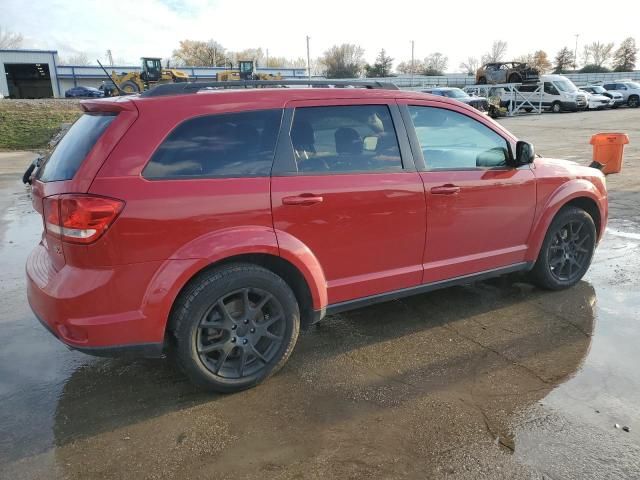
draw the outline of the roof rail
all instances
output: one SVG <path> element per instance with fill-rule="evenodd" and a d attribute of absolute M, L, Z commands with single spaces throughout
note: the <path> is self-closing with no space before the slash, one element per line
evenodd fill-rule
<path fill-rule="evenodd" d="M 197 93 L 198 91 L 212 89 L 276 87 L 299 86 L 324 87 L 344 88 L 353 87 L 372 89 L 379 89 L 398 90 L 398 87 L 393 83 L 377 81 L 343 80 L 241 80 L 239 81 L 190 82 L 182 82 L 167 84 L 161 84 L 140 94 L 141 97 L 154 97 Z"/>

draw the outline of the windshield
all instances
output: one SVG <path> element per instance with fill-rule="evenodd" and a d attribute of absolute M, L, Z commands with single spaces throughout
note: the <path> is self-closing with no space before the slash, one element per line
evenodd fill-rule
<path fill-rule="evenodd" d="M 565 92 L 573 92 L 577 91 L 577 87 L 571 82 L 567 80 L 557 80 L 553 82 L 554 84 L 560 91 Z"/>
<path fill-rule="evenodd" d="M 601 86 L 591 86 L 593 87 L 589 87 L 593 92 L 598 94 L 606 92 L 606 90 Z"/>
<path fill-rule="evenodd" d="M 447 90 L 443 91 L 443 92 L 446 97 L 453 98 L 465 98 L 470 96 L 460 89 L 450 89 L 452 90 Z"/>
<path fill-rule="evenodd" d="M 640 84 L 639 84 L 635 82 L 628 82 L 625 84 L 631 88 L 636 89 L 640 89 Z"/>

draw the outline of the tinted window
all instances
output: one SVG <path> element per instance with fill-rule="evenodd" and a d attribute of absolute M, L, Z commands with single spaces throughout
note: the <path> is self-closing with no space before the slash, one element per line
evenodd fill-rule
<path fill-rule="evenodd" d="M 82 162 L 109 125 L 117 117 L 113 115 L 101 115 L 83 114 L 74 124 L 64 136 L 40 170 L 38 177 L 43 182 L 67 180 L 72 179 Z"/>
<path fill-rule="evenodd" d="M 430 107 L 410 106 L 409 109 L 428 170 L 506 166 L 509 155 L 508 145 L 505 139 L 483 124 L 465 115 L 450 110 Z"/>
<path fill-rule="evenodd" d="M 605 89 L 610 90 L 614 90 L 616 89 L 616 85 L 614 84 L 605 84 L 604 87 Z"/>
<path fill-rule="evenodd" d="M 143 176 L 147 178 L 268 176 L 271 170 L 274 151 L 282 114 L 281 110 L 256 111 L 198 117 L 184 122 L 174 129 L 153 155 L 149 163 L 144 169 Z"/>
<path fill-rule="evenodd" d="M 291 138 L 298 170 L 304 173 L 334 173 L 380 171 L 402 171 L 402 164 L 396 134 L 388 107 L 383 105 L 316 107 L 296 108 L 291 131 Z"/>

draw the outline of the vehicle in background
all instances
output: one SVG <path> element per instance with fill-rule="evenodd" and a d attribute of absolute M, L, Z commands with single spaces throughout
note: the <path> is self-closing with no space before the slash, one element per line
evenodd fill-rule
<path fill-rule="evenodd" d="M 484 65 L 477 70 L 476 75 L 476 84 L 483 84 L 518 83 L 534 83 L 538 81 L 540 72 L 526 63 L 518 62 L 492 62 Z"/>
<path fill-rule="evenodd" d="M 142 71 L 122 72 L 119 75 L 113 70 L 110 75 L 104 70 L 111 81 L 118 86 L 119 90 L 114 91 L 118 94 L 127 94 L 143 92 L 159 84 L 185 82 L 189 81 L 189 75 L 180 70 L 167 67 L 163 69 L 160 58 L 148 57 L 141 57 Z M 101 63 L 98 61 L 99 65 L 104 69 Z"/>
<path fill-rule="evenodd" d="M 104 80 L 98 88 L 99 90 L 103 92 L 105 97 L 119 96 L 119 93 L 116 86 L 113 81 L 109 80 Z"/>
<path fill-rule="evenodd" d="M 488 111 L 489 107 L 487 98 L 479 96 L 472 96 L 468 94 L 460 88 L 444 87 L 438 87 L 434 88 L 421 89 L 422 92 L 445 97 L 460 101 L 477 109 L 482 112 Z"/>
<path fill-rule="evenodd" d="M 617 108 L 620 106 L 625 104 L 625 100 L 622 94 L 616 91 L 609 91 L 605 89 L 602 85 L 588 85 L 580 88 L 582 90 L 592 94 L 602 95 L 609 98 L 613 100 L 613 105 L 611 105 L 611 108 Z"/>
<path fill-rule="evenodd" d="M 603 95 L 597 94 L 593 94 L 582 89 L 579 89 L 579 91 L 584 93 L 587 99 L 587 110 L 599 110 L 607 108 L 611 108 L 614 104 L 614 101 L 610 98 Z"/>
<path fill-rule="evenodd" d="M 540 83 L 536 84 L 526 84 L 518 85 L 514 87 L 520 94 L 516 94 L 506 88 L 499 87 L 501 100 L 501 105 L 507 107 L 514 102 L 517 103 L 524 101 L 524 97 L 528 97 L 530 102 L 536 106 L 541 105 L 543 109 L 556 113 L 567 111 L 575 112 L 579 110 L 584 110 L 588 108 L 587 95 L 585 92 L 580 92 L 570 79 L 562 75 L 549 74 L 551 75 L 540 75 Z M 542 84 L 542 92 L 538 93 L 534 93 L 540 86 Z M 524 111 L 531 111 L 532 107 L 525 107 Z"/>
<path fill-rule="evenodd" d="M 65 91 L 65 98 L 99 98 L 104 96 L 104 92 L 98 89 L 93 87 L 80 86 L 76 86 L 72 88 Z"/>
<path fill-rule="evenodd" d="M 636 108 L 640 106 L 640 84 L 630 80 L 617 80 L 614 82 L 607 82 L 603 84 L 603 88 L 610 92 L 614 91 L 620 93 L 623 97 L 624 101 L 629 107 Z"/>

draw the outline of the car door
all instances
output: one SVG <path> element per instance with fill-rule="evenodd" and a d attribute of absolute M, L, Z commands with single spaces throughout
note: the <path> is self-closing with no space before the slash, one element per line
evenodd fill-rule
<path fill-rule="evenodd" d="M 480 114 L 455 106 L 432 102 L 406 101 L 401 110 L 408 129 L 417 166 L 424 184 L 427 204 L 427 234 L 423 260 L 424 272 L 423 283 L 429 283 L 513 265 L 524 262 L 528 239 L 535 213 L 536 199 L 535 177 L 529 165 L 515 168 L 508 165 L 513 141 L 497 126 Z"/>
<path fill-rule="evenodd" d="M 289 127 L 282 129 L 272 177 L 272 206 L 274 225 L 280 242 L 287 236 L 294 237 L 308 247 L 318 260 L 326 277 L 329 305 L 390 291 L 419 285 L 422 279 L 422 254 L 424 247 L 426 224 L 424 191 L 420 177 L 415 168 L 403 123 L 396 105 L 382 101 L 355 99 L 331 102 L 297 101 L 289 103 L 286 109 Z"/>

